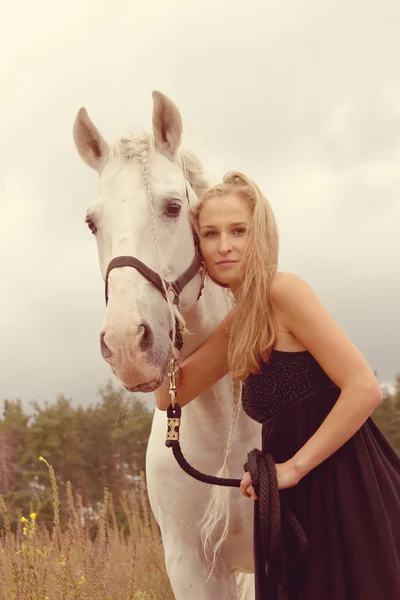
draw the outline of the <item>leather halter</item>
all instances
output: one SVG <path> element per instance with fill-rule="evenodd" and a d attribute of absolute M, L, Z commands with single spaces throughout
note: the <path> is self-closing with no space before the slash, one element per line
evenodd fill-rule
<path fill-rule="evenodd" d="M 163 281 L 159 274 L 154 271 L 137 258 L 132 256 L 119 256 L 112 259 L 109 264 L 106 272 L 105 281 L 105 303 L 108 304 L 108 279 L 110 271 L 115 268 L 128 266 L 135 269 L 160 291 L 164 298 L 167 300 Z M 197 236 L 195 234 L 195 256 L 189 267 L 175 281 L 169 282 L 164 280 L 167 291 L 167 293 L 171 291 L 174 295 L 173 302 L 175 306 L 179 306 L 179 297 L 184 288 L 195 276 L 202 268 L 202 278 L 200 290 L 197 299 L 198 301 L 201 296 L 204 285 L 205 273 L 205 268 L 198 246 Z M 176 337 L 175 346 L 179 351 L 182 349 L 183 343 L 182 334 L 178 320 L 175 318 Z M 188 188 L 186 183 L 186 198 L 190 207 Z"/>

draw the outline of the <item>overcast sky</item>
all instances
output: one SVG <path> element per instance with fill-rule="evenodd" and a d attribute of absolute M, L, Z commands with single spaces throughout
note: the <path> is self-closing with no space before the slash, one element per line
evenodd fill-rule
<path fill-rule="evenodd" d="M 161 90 L 177 103 L 183 117 L 185 142 L 199 153 L 213 182 L 233 167 L 253 176 L 266 192 L 278 218 L 281 238 L 281 268 L 304 276 L 383 380 L 390 381 L 400 369 L 400 67 L 400 3 L 396 0 L 324 0 L 194 1 L 91 1 L 26 0 L 3 7 L 0 23 L 1 92 L 0 97 L 0 227 L 1 335 L 0 398 L 51 401 L 61 392 L 85 406 L 96 398 L 97 386 L 112 376 L 100 355 L 98 339 L 104 312 L 103 291 L 94 240 L 84 224 L 85 208 L 96 196 L 97 177 L 79 159 L 72 140 L 72 123 L 79 108 L 84 105 L 105 138 L 112 140 L 132 126 L 151 127 L 152 89 Z"/>

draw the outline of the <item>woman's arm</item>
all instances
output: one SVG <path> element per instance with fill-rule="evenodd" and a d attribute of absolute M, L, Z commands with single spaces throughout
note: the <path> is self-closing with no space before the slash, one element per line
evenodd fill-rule
<path fill-rule="evenodd" d="M 177 401 L 181 407 L 185 406 L 202 392 L 219 380 L 229 372 L 228 355 L 229 333 L 229 327 L 234 315 L 235 309 L 232 309 L 225 318 L 206 341 L 192 354 L 182 363 L 179 372 L 177 384 L 178 393 L 177 397 Z M 166 411 L 170 403 L 169 390 L 169 378 L 167 373 L 162 384 L 155 392 L 156 405 L 161 410 Z"/>
<path fill-rule="evenodd" d="M 342 390 L 336 403 L 317 431 L 289 462 L 297 473 L 300 479 L 335 452 L 354 435 L 381 402 L 383 395 L 375 376 L 364 358 L 329 314 L 310 287 L 301 278 L 289 273 L 279 273 L 275 278 L 271 289 L 272 297 L 288 330 L 295 336 L 314 357 L 334 383 Z"/>

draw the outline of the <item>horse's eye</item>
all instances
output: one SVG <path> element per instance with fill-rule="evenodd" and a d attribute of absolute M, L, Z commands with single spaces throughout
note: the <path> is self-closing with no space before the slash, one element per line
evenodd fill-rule
<path fill-rule="evenodd" d="M 175 202 L 171 202 L 167 207 L 166 212 L 167 216 L 172 217 L 178 217 L 181 211 L 181 205 Z"/>
<path fill-rule="evenodd" d="M 89 217 L 86 217 L 85 221 L 87 224 L 92 233 L 95 234 L 97 231 L 96 225 L 94 223 Z"/>

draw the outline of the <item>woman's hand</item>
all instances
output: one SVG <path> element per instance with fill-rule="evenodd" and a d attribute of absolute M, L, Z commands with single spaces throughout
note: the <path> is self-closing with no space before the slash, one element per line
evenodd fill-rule
<path fill-rule="evenodd" d="M 241 493 L 245 496 L 250 498 L 251 497 L 255 498 L 253 499 L 258 499 L 253 487 L 251 477 L 249 472 L 246 472 L 242 479 L 240 486 Z"/>
<path fill-rule="evenodd" d="M 277 473 L 278 490 L 282 490 L 293 487 L 299 483 L 301 477 L 297 469 L 290 461 L 289 461 L 275 465 Z M 258 499 L 253 487 L 250 473 L 246 472 L 242 479 L 240 487 L 241 492 L 244 496 L 255 499 Z"/>

